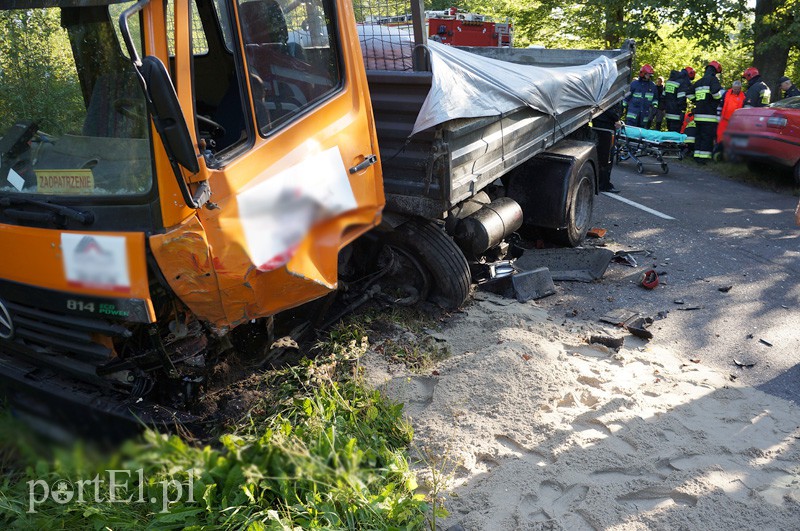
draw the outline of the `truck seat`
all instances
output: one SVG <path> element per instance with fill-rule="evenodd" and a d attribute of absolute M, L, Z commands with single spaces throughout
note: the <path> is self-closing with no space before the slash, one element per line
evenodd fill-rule
<path fill-rule="evenodd" d="M 292 55 L 288 40 L 288 30 L 284 14 L 276 0 L 252 0 L 239 5 L 239 11 L 247 61 L 251 69 L 251 83 L 259 79 L 262 83 L 261 87 L 253 87 L 253 93 L 261 100 L 256 102 L 257 106 L 262 105 L 267 111 L 268 121 L 272 122 L 285 115 L 295 112 L 308 102 L 311 96 L 309 92 L 312 88 L 309 84 L 304 73 L 312 69 L 310 65 Z M 267 125 L 259 119 L 259 126 Z"/>
<path fill-rule="evenodd" d="M 102 75 L 98 77 L 92 90 L 91 98 L 87 107 L 87 113 L 82 130 L 83 136 L 122 138 L 145 138 L 148 125 L 144 94 L 133 74 L 121 74 L 119 75 Z"/>

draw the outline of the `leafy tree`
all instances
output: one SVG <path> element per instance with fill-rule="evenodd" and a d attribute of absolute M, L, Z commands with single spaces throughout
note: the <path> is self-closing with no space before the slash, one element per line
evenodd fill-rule
<path fill-rule="evenodd" d="M 434 9 L 442 9 L 451 6 L 464 10 L 511 17 L 515 25 L 515 36 L 518 45 L 536 44 L 553 47 L 617 48 L 629 37 L 640 43 L 659 43 L 668 39 L 684 39 L 693 43 L 693 47 L 708 48 L 727 43 L 731 34 L 730 29 L 743 20 L 748 12 L 745 0 L 606 0 L 571 2 L 560 0 L 468 0 L 461 2 L 449 2 L 445 0 L 433 0 L 429 5 Z M 670 32 L 664 32 L 664 27 L 670 27 Z"/>
<path fill-rule="evenodd" d="M 751 60 L 752 54 L 752 37 L 748 27 L 743 26 L 737 31 L 731 31 L 725 45 L 707 47 L 703 47 L 695 40 L 683 37 L 669 37 L 675 34 L 676 28 L 671 25 L 666 25 L 657 32 L 660 40 L 653 42 L 646 42 L 637 48 L 637 64 L 649 63 L 656 69 L 656 76 L 668 77 L 671 70 L 679 70 L 687 66 L 692 66 L 700 76 L 710 60 L 717 60 L 723 65 L 723 71 L 719 78 L 724 87 L 729 87 L 735 79 L 739 79 L 741 73 Z"/>
<path fill-rule="evenodd" d="M 771 86 L 774 101 L 781 97 L 778 80 L 787 70 L 790 53 L 794 56 L 794 64 L 791 70 L 795 80 L 798 73 L 797 54 L 800 47 L 800 0 L 757 0 L 755 10 L 755 21 L 753 27 L 755 46 L 753 60 L 753 66 L 759 69 L 763 79 Z"/>
<path fill-rule="evenodd" d="M 81 120 L 85 110 L 66 32 L 60 26 L 59 9 L 44 10 L 22 10 L 0 11 L 0 92 L 3 96 L 0 100 L 0 128 L 5 129 L 20 120 L 29 119 L 37 121 L 41 129 L 54 134 L 59 134 L 80 128 Z M 35 32 L 29 28 L 36 28 Z"/>

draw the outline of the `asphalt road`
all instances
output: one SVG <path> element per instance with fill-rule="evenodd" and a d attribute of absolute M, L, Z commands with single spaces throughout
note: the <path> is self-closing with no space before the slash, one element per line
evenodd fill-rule
<path fill-rule="evenodd" d="M 634 164 L 627 160 L 613 169 L 612 180 L 621 193 L 618 199 L 606 193 L 596 197 L 593 224 L 608 231 L 603 240 L 587 240 L 587 245 L 603 244 L 613 250 L 646 250 L 634 255 L 638 268 L 612 262 L 601 279 L 591 283 L 556 281 L 557 294 L 538 301 L 541 306 L 563 311 L 565 327 L 571 318 L 595 321 L 611 310 L 628 309 L 653 318 L 660 312 L 669 312 L 648 329 L 655 335 L 649 342 L 664 346 L 687 359 L 713 366 L 727 373 L 740 384 L 749 385 L 800 404 L 800 228 L 794 225 L 793 212 L 798 200 L 786 185 L 780 193 L 724 178 L 714 173 L 714 165 L 698 166 L 688 161 L 670 161 L 667 176 L 654 165 L 637 175 Z M 639 286 L 640 273 L 652 268 L 661 274 L 659 286 L 652 291 Z M 645 341 L 626 334 L 626 346 L 646 346 Z M 735 361 L 755 365 L 741 368 Z M 635 206 L 619 199 L 634 201 Z M 636 205 L 654 210 L 649 212 Z"/>

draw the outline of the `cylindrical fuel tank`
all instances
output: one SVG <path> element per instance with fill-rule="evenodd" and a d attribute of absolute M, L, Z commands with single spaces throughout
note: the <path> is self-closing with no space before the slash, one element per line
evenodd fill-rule
<path fill-rule="evenodd" d="M 455 241 L 467 256 L 476 257 L 501 243 L 503 239 L 510 235 L 521 227 L 523 219 L 523 214 L 521 206 L 511 198 L 501 196 L 469 216 L 460 220 L 456 228 L 454 236 Z"/>

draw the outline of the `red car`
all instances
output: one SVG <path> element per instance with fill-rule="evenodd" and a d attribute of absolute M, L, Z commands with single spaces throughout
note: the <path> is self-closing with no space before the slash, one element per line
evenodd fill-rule
<path fill-rule="evenodd" d="M 773 163 L 792 168 L 795 183 L 800 186 L 800 97 L 791 97 L 772 104 L 767 107 L 740 109 L 734 112 L 723 136 L 724 147 L 731 160 L 742 159 L 746 161 L 760 161 Z"/>

